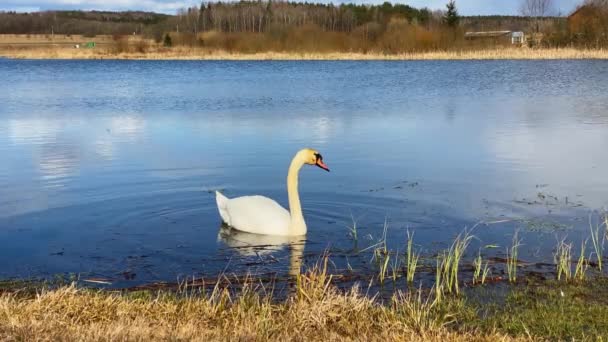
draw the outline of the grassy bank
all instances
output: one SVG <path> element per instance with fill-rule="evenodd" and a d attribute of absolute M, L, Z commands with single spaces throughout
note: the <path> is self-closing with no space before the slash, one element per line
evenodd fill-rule
<path fill-rule="evenodd" d="M 451 295 L 439 300 L 431 292 L 412 289 L 408 292 L 396 291 L 392 299 L 384 301 L 364 296 L 358 288 L 339 290 L 331 284 L 331 278 L 323 268 L 317 268 L 299 277 L 291 295 L 286 300 L 276 301 L 268 290 L 252 283 L 236 292 L 218 288 L 207 293 L 195 289 L 181 288 L 178 292 L 158 291 L 116 292 L 78 288 L 70 286 L 32 292 L 30 288 L 21 292 L 17 283 L 13 283 L 10 290 L 0 295 L 0 340 L 160 340 L 377 340 L 498 341 L 521 340 L 595 340 L 608 338 L 608 305 L 608 282 L 604 277 L 577 284 L 550 282 L 522 285 L 499 289 L 486 286 L 469 289 L 459 296 Z"/>
<path fill-rule="evenodd" d="M 499 60 L 504 59 L 527 60 L 574 59 L 608 59 L 608 50 L 586 50 L 570 48 L 548 49 L 511 48 L 465 51 L 443 51 L 394 54 L 387 54 L 375 52 L 366 53 L 332 52 L 284 52 L 234 53 L 218 50 L 210 50 L 202 48 L 179 47 L 167 48 L 146 48 L 144 52 L 138 52 L 136 48 L 126 52 L 120 52 L 113 48 L 78 49 L 62 47 L 36 46 L 27 47 L 19 46 L 5 46 L 0 48 L 0 56 L 18 59 L 116 59 L 139 60 Z"/>
<path fill-rule="evenodd" d="M 0 340 L 18 341 L 129 340 L 331 340 L 489 341 L 532 340 L 608 340 L 608 279 L 603 271 L 604 242 L 608 235 L 608 218 L 602 217 L 602 223 L 590 227 L 592 250 L 588 255 L 583 243 L 576 258 L 571 241 L 558 240 L 554 253 L 554 272 L 543 278 L 527 274 L 517 255 L 522 241 L 515 231 L 502 266 L 492 263 L 479 252 L 471 266 L 462 259 L 473 237 L 467 229 L 457 236 L 451 246 L 435 255 L 435 280 L 431 288 L 416 287 L 415 275 L 422 267 L 412 234 L 407 234 L 407 251 L 401 255 L 388 249 L 385 238 L 373 246 L 373 262 L 377 273 L 373 278 L 346 286 L 340 280 L 342 274 L 331 274 L 328 269 L 329 257 L 325 256 L 316 265 L 273 288 L 274 282 L 254 277 L 235 278 L 222 276 L 215 282 L 196 280 L 180 284 L 177 288 L 145 289 L 118 291 L 83 288 L 61 282 L 43 285 L 30 282 L 0 282 Z M 390 290 L 375 296 L 372 286 Z M 407 283 L 397 281 L 405 278 Z"/>

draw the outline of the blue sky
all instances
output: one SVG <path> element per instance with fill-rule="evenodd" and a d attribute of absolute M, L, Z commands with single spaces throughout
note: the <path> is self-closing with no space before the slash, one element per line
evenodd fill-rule
<path fill-rule="evenodd" d="M 178 9 L 201 2 L 189 0 L 144 0 L 0 0 L 0 10 L 7 10 L 24 12 L 54 9 L 74 9 L 123 10 L 140 10 L 160 12 L 172 14 Z M 457 0 L 456 5 L 462 15 L 486 15 L 490 14 L 517 15 L 521 0 Z M 414 7 L 428 7 L 432 9 L 443 9 L 447 0 L 403 0 L 394 2 L 406 3 Z M 583 0 L 554 0 L 556 11 L 566 14 L 574 9 Z M 356 0 L 357 3 L 380 3 L 385 0 Z M 333 3 L 349 2 L 337 0 Z M 320 0 L 320 2 L 328 2 L 331 0 Z"/>

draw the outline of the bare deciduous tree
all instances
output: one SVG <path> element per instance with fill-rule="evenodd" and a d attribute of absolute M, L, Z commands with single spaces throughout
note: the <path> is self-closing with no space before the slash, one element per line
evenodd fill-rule
<path fill-rule="evenodd" d="M 554 13 L 554 4 L 553 0 L 522 0 L 522 3 L 520 9 L 521 14 L 528 17 L 533 17 L 536 19 L 534 21 L 535 31 L 538 32 L 540 31 L 540 20 L 539 18 L 548 16 Z"/>
<path fill-rule="evenodd" d="M 608 0 L 585 0 L 584 3 L 584 5 L 589 5 L 601 7 L 606 8 L 608 8 Z"/>
<path fill-rule="evenodd" d="M 536 17 L 543 17 L 551 15 L 554 11 L 554 0 L 523 0 L 520 9 L 520 13 L 525 16 Z"/>

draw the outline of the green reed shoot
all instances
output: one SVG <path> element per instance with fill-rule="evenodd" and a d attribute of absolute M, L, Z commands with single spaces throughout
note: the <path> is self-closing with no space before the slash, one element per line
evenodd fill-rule
<path fill-rule="evenodd" d="M 449 293 L 455 292 L 454 293 L 459 294 L 459 283 L 458 279 L 459 265 L 465 251 L 473 237 L 466 230 L 457 236 L 449 249 L 445 251 L 438 257 L 441 261 L 438 260 L 438 267 L 442 268 L 437 271 L 441 273 L 436 276 L 441 288 Z"/>
<path fill-rule="evenodd" d="M 597 259 L 598 267 L 601 272 L 602 268 L 602 264 L 603 254 L 604 247 L 605 235 L 602 237 L 600 237 L 600 227 L 599 225 L 594 229 L 590 219 L 590 223 L 591 237 L 594 249 Z"/>
<path fill-rule="evenodd" d="M 383 234 L 381 239 L 374 250 L 374 257 L 378 263 L 379 267 L 379 280 L 381 284 L 383 284 L 387 274 L 390 258 L 390 253 L 387 246 L 387 238 L 388 222 L 386 219 L 383 228 Z"/>
<path fill-rule="evenodd" d="M 382 261 L 380 264 L 379 272 L 379 276 L 378 277 L 381 284 L 385 284 L 384 283 L 388 270 L 388 268 L 390 259 L 390 255 L 391 254 L 387 253 L 386 254 L 382 254 Z"/>
<path fill-rule="evenodd" d="M 436 274 L 434 288 L 436 301 L 441 302 L 444 291 L 444 283 L 443 278 L 446 260 L 445 256 L 445 252 L 437 255 L 436 264 L 437 262 L 436 269 Z"/>
<path fill-rule="evenodd" d="M 518 232 L 517 230 L 513 236 L 512 242 L 512 246 L 506 250 L 507 256 L 507 271 L 509 282 L 516 282 L 517 278 L 517 273 L 518 253 L 518 249 L 521 245 L 521 241 L 518 237 Z"/>
<path fill-rule="evenodd" d="M 410 233 L 408 229 L 407 234 L 408 241 L 407 244 L 407 252 L 406 256 L 407 268 L 407 274 L 406 278 L 408 283 L 413 283 L 415 274 L 417 267 L 420 255 L 420 253 L 413 250 L 413 239 L 414 233 Z"/>
<path fill-rule="evenodd" d="M 589 266 L 589 264 L 588 260 L 584 258 L 586 246 L 587 240 L 586 240 L 581 243 L 581 248 L 580 255 L 575 268 L 574 279 L 578 281 L 584 281 L 585 279 L 587 270 Z"/>
<path fill-rule="evenodd" d="M 554 260 L 556 264 L 557 280 L 562 280 L 562 275 L 565 281 L 569 281 L 572 279 L 571 264 L 571 256 L 572 244 L 566 244 L 564 240 L 560 240 L 558 244 L 554 256 Z"/>
<path fill-rule="evenodd" d="M 399 250 L 398 252 L 397 250 L 396 255 L 392 263 L 391 264 L 391 269 L 393 283 L 394 281 L 395 283 L 399 276 L 399 270 L 401 266 L 401 259 L 399 256 Z"/>
<path fill-rule="evenodd" d="M 349 229 L 349 233 L 355 244 L 358 242 L 358 235 L 357 226 L 357 222 L 352 214 L 351 212 L 351 214 L 352 226 L 346 227 Z"/>
<path fill-rule="evenodd" d="M 478 255 L 473 262 L 474 268 L 473 283 L 476 284 L 480 283 L 483 285 L 489 273 L 489 264 L 487 261 L 484 266 L 482 259 L 480 251 Z"/>
<path fill-rule="evenodd" d="M 373 249 L 374 253 L 373 254 L 373 259 L 379 264 L 384 263 L 384 256 L 388 255 L 387 238 L 388 223 L 385 219 L 385 221 L 383 229 L 383 233 L 381 237 L 377 243 L 362 250 L 361 253 L 369 249 Z"/>

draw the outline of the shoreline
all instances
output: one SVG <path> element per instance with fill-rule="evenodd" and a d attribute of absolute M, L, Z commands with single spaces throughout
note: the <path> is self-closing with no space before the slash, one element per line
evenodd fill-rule
<path fill-rule="evenodd" d="M 605 320 L 608 310 L 604 302 L 608 279 L 600 275 L 583 281 L 568 281 L 526 282 L 509 286 L 506 290 L 489 285 L 473 287 L 459 294 L 444 293 L 440 296 L 421 288 L 412 287 L 395 289 L 393 295 L 384 301 L 365 295 L 365 284 L 341 290 L 334 285 L 326 264 L 299 275 L 290 295 L 279 301 L 272 299 L 273 288 L 258 284 L 254 278 L 240 284 L 232 291 L 217 285 L 206 291 L 186 283 L 176 290 L 144 290 L 129 292 L 78 287 L 74 283 L 56 287 L 29 287 L 17 282 L 10 286 L 14 291 L 3 292 L 0 285 L 0 340 L 160 340 L 273 340 L 345 340 L 482 341 L 600 339 L 608 337 L 608 324 Z"/>
<path fill-rule="evenodd" d="M 36 48 L 0 48 L 0 57 L 11 59 L 28 59 L 41 60 L 45 59 L 58 60 L 74 60 L 78 59 L 97 60 L 181 60 L 254 61 L 258 60 L 295 61 L 390 61 L 442 60 L 608 60 L 608 50 L 601 49 L 595 50 L 584 50 L 571 48 L 547 49 L 514 48 L 470 51 L 449 51 L 423 52 L 399 54 L 336 52 L 319 53 L 313 52 L 271 52 L 249 53 L 235 53 L 223 51 L 194 48 L 174 47 L 176 48 L 160 48 L 145 52 L 116 52 L 109 49 L 84 49 L 52 48 L 48 49 Z"/>

